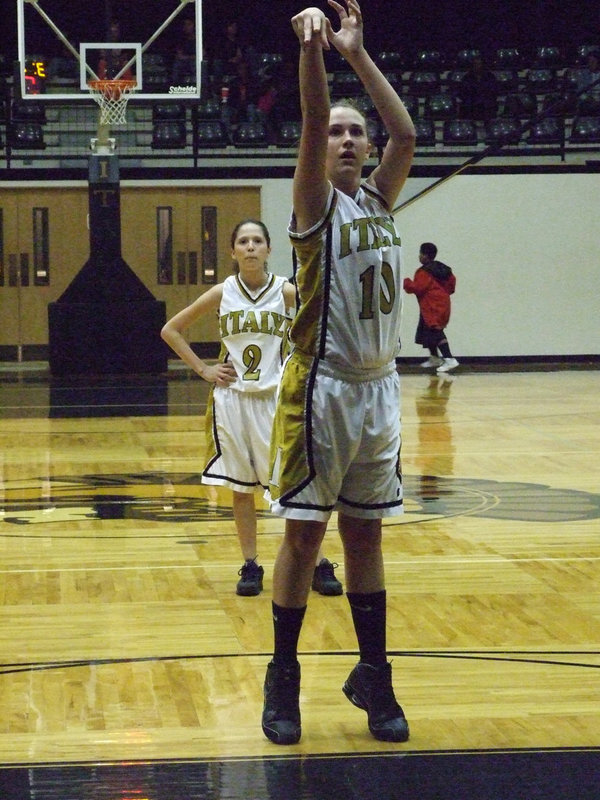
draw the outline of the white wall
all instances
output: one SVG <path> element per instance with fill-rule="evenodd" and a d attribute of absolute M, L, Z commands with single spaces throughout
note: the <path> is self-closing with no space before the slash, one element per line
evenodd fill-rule
<path fill-rule="evenodd" d="M 434 241 L 439 249 L 438 258 L 452 266 L 457 278 L 457 291 L 453 298 L 453 313 L 447 332 L 455 356 L 568 355 L 600 354 L 600 174 L 513 174 L 459 175 L 437 187 L 397 213 L 396 220 L 403 239 L 405 274 L 412 275 L 418 265 L 418 248 L 422 241 Z M 291 204 L 291 180 L 269 180 L 262 182 L 263 217 L 272 235 L 273 253 L 270 263 L 275 272 L 290 275 L 290 249 L 286 234 Z M 418 314 L 415 296 L 405 295 L 402 331 L 402 354 L 407 357 L 420 356 L 424 351 L 413 343 Z M 431 179 L 409 179 L 398 202 L 404 202 L 432 183 Z"/>

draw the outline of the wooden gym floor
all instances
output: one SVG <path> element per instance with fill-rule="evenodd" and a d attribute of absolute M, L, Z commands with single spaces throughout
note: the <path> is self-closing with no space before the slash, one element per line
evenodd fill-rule
<path fill-rule="evenodd" d="M 600 790 L 600 374 L 597 363 L 583 368 L 462 368 L 443 379 L 412 366 L 402 367 L 405 515 L 384 521 L 389 611 L 388 640 L 396 691 L 411 723 L 411 740 L 403 746 L 375 742 L 368 733 L 365 715 L 345 700 L 340 687 L 358 657 L 346 597 L 325 598 L 312 593 L 301 640 L 303 736 L 299 745 L 282 749 L 265 740 L 260 729 L 263 675 L 271 651 L 270 577 L 283 525 L 262 506 L 258 551 L 266 573 L 264 594 L 244 599 L 234 594 L 240 560 L 229 496 L 200 485 L 206 385 L 179 368 L 162 377 L 51 380 L 44 365 L 0 365 L 0 550 L 1 554 L 0 797 L 4 800 L 180 800 L 301 800 L 349 798 L 383 800 L 450 798 L 597 800 Z M 344 568 L 334 518 L 324 552 Z"/>

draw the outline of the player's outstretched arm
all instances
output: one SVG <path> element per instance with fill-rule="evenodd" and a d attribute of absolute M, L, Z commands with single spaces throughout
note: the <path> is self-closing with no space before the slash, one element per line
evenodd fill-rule
<path fill-rule="evenodd" d="M 386 199 L 388 206 L 392 207 L 408 175 L 414 152 L 416 135 L 412 120 L 400 97 L 366 51 L 363 41 L 363 18 L 359 3 L 355 0 L 347 0 L 346 7 L 334 0 L 328 0 L 330 6 L 337 12 L 340 22 L 340 28 L 336 33 L 331 27 L 329 37 L 331 43 L 346 60 L 359 77 L 379 114 L 389 136 L 381 161 L 368 180 L 375 185 Z"/>
<path fill-rule="evenodd" d="M 293 203 L 297 232 L 303 232 L 311 227 L 320 219 L 324 211 L 329 191 L 325 173 L 330 107 L 327 78 L 323 57 L 323 49 L 329 49 L 328 36 L 331 32 L 331 25 L 321 9 L 309 7 L 292 18 L 292 26 L 300 43 L 299 68 L 299 84 L 302 115 L 302 129 L 293 186 Z"/>

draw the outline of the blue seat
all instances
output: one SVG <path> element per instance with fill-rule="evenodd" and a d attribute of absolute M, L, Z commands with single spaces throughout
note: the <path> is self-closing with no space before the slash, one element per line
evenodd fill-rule
<path fill-rule="evenodd" d="M 555 91 L 558 87 L 556 70 L 548 68 L 534 68 L 527 71 L 525 78 L 524 88 L 528 91 L 540 94 Z"/>
<path fill-rule="evenodd" d="M 537 99 L 534 93 L 530 92 L 517 92 L 508 94 L 505 98 L 502 111 L 500 116 L 507 117 L 533 118 L 537 113 Z"/>
<path fill-rule="evenodd" d="M 154 149 L 180 149 L 185 147 L 187 135 L 185 121 L 180 119 L 172 119 L 170 120 L 160 120 L 154 123 L 152 136 L 151 147 Z"/>
<path fill-rule="evenodd" d="M 39 150 L 45 148 L 43 129 L 41 124 L 36 122 L 18 122 L 14 122 L 10 128 L 10 144 L 13 149 L 22 149 L 27 150 L 34 149 Z"/>
<path fill-rule="evenodd" d="M 436 145 L 436 130 L 434 121 L 431 119 L 420 119 L 413 120 L 416 133 L 416 143 L 417 147 L 431 147 Z"/>
<path fill-rule="evenodd" d="M 600 143 L 600 115 L 591 117 L 577 117 L 573 122 L 570 134 L 569 141 L 575 144 L 591 143 L 595 144 Z"/>
<path fill-rule="evenodd" d="M 260 122 L 243 122 L 238 125 L 233 134 L 233 142 L 236 147 L 268 147 L 269 141 L 266 126 Z"/>
<path fill-rule="evenodd" d="M 13 100 L 11 107 L 11 116 L 13 121 L 37 123 L 42 124 L 46 123 L 46 114 L 45 105 L 42 101 L 32 100 Z"/>
<path fill-rule="evenodd" d="M 441 51 L 433 49 L 423 49 L 418 51 L 417 52 L 414 61 L 414 67 L 416 70 L 429 71 L 440 71 L 444 69 L 445 59 Z"/>
<path fill-rule="evenodd" d="M 293 148 L 297 147 L 300 139 L 302 128 L 302 122 L 298 120 L 287 120 L 289 121 L 284 121 L 279 125 L 276 144 L 280 147 Z"/>
<path fill-rule="evenodd" d="M 464 120 L 445 120 L 443 127 L 443 144 L 447 146 L 474 146 L 478 144 L 478 135 L 476 123 L 471 120 Z"/>
<path fill-rule="evenodd" d="M 382 71 L 389 70 L 395 70 L 402 69 L 404 65 L 404 60 L 400 51 L 382 51 L 377 55 L 376 62 Z"/>
<path fill-rule="evenodd" d="M 494 60 L 495 69 L 512 69 L 519 70 L 523 65 L 523 58 L 520 51 L 517 47 L 503 47 L 497 49 Z"/>
<path fill-rule="evenodd" d="M 331 93 L 332 97 L 356 97 L 364 92 L 364 88 L 357 74 L 352 71 L 344 71 L 342 72 L 334 72 L 332 77 L 331 88 Z"/>
<path fill-rule="evenodd" d="M 425 96 L 438 92 L 440 87 L 440 78 L 439 73 L 427 70 L 415 70 L 410 75 L 408 83 L 408 89 L 410 94 L 417 96 Z"/>
<path fill-rule="evenodd" d="M 497 118 L 487 121 L 485 128 L 485 143 L 489 145 L 496 144 L 518 144 L 521 137 L 520 129 L 521 125 L 519 120 L 515 118 Z"/>
<path fill-rule="evenodd" d="M 495 70 L 494 74 L 496 78 L 499 94 L 517 91 L 519 87 L 519 76 L 517 71 L 512 69 L 502 69 L 500 70 Z"/>
<path fill-rule="evenodd" d="M 196 126 L 196 137 L 199 148 L 213 148 L 224 147 L 229 144 L 229 139 L 224 125 L 218 120 L 199 120 Z"/>
<path fill-rule="evenodd" d="M 535 48 L 534 59 L 534 63 L 536 67 L 541 68 L 559 69 L 565 66 L 566 60 L 561 47 L 557 46 L 538 46 Z"/>
<path fill-rule="evenodd" d="M 527 141 L 530 144 L 564 145 L 565 139 L 565 126 L 564 119 L 553 116 L 549 116 L 542 119 L 535 123 L 529 132 Z"/>
<path fill-rule="evenodd" d="M 542 111 L 550 116 L 565 117 L 575 115 L 577 108 L 577 97 L 568 91 L 562 91 L 560 92 L 552 93 L 545 95 L 542 104 Z"/>
<path fill-rule="evenodd" d="M 427 97 L 424 104 L 424 116 L 427 118 L 443 120 L 456 118 L 458 114 L 458 104 L 456 98 L 452 95 L 445 93 L 436 93 Z"/>
<path fill-rule="evenodd" d="M 221 116 L 221 103 L 219 99 L 212 97 L 210 98 L 206 98 L 197 105 L 197 118 L 200 120 L 219 120 Z"/>
<path fill-rule="evenodd" d="M 360 95 L 355 97 L 353 101 L 356 106 L 365 117 L 369 117 L 375 113 L 375 108 L 372 100 L 369 96 L 365 94 Z"/>
<path fill-rule="evenodd" d="M 600 98 L 599 98 L 592 94 L 584 93 L 577 98 L 577 116 L 589 116 L 591 117 L 600 114 Z"/>
<path fill-rule="evenodd" d="M 482 54 L 481 50 L 477 48 L 466 48 L 459 50 L 456 56 L 455 62 L 457 69 L 462 70 L 468 69 L 476 58 L 481 58 Z"/>
<path fill-rule="evenodd" d="M 152 110 L 152 117 L 154 123 L 162 120 L 186 120 L 186 108 L 184 104 L 176 102 L 165 102 L 163 103 L 154 104 Z"/>
<path fill-rule="evenodd" d="M 411 95 L 407 95 L 402 97 L 403 102 L 408 112 L 413 119 L 419 115 L 419 102 L 417 98 Z"/>

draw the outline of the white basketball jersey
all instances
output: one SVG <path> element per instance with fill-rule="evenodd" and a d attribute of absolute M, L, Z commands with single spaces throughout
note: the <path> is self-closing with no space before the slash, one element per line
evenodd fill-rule
<path fill-rule="evenodd" d="M 324 360 L 332 367 L 347 371 L 377 369 L 389 364 L 397 356 L 401 313 L 401 242 L 392 217 L 377 190 L 368 184 L 362 184 L 353 198 L 332 188 L 325 216 L 313 228 L 301 234 L 295 232 L 292 221 L 289 232 L 297 257 L 296 281 L 301 303 L 290 332 L 290 338 L 294 346 L 303 353 Z"/>
<path fill-rule="evenodd" d="M 266 285 L 255 291 L 250 290 L 238 275 L 229 276 L 224 282 L 219 314 L 220 333 L 222 344 L 220 360 L 232 362 L 238 377 L 230 388 L 245 392 L 261 392 L 275 389 L 279 383 L 289 321 L 286 316 L 283 288 L 286 278 L 268 273 Z"/>

